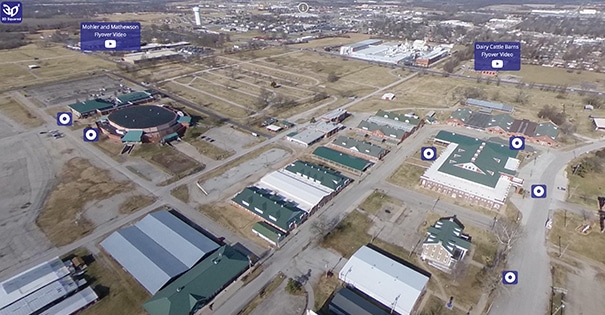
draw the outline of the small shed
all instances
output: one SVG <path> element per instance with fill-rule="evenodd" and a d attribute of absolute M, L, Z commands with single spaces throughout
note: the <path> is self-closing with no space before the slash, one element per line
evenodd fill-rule
<path fill-rule="evenodd" d="M 395 98 L 395 94 L 393 93 L 385 93 L 382 97 L 383 100 L 388 100 L 390 101 L 394 99 Z"/>
<path fill-rule="evenodd" d="M 267 129 L 268 130 L 272 132 L 277 132 L 283 129 L 282 128 L 282 127 L 272 124 L 266 127 Z"/>
<path fill-rule="evenodd" d="M 586 104 L 588 105 L 584 105 L 584 109 L 587 110 L 594 110 L 594 106 L 592 105 Z"/>

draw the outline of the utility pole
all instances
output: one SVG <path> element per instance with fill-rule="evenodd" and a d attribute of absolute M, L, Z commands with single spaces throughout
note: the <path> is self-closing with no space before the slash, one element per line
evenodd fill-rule
<path fill-rule="evenodd" d="M 564 213 L 564 227 L 568 226 L 567 225 L 567 210 L 565 210 Z"/>
<path fill-rule="evenodd" d="M 559 252 L 559 257 L 563 256 L 562 255 L 561 241 L 561 237 L 560 234 L 558 238 Z"/>

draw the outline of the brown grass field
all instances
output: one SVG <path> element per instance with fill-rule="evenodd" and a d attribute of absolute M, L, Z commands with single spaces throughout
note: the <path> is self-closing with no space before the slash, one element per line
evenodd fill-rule
<path fill-rule="evenodd" d="M 605 261 L 605 235 L 599 232 L 599 224 L 597 220 L 591 221 L 584 220 L 583 217 L 569 212 L 566 214 L 567 220 L 563 211 L 557 211 L 554 216 L 553 227 L 549 236 L 550 242 L 558 249 L 560 235 L 562 250 L 567 248 L 566 255 L 580 255 L 599 262 Z M 584 235 L 580 234 L 575 230 L 582 224 L 591 224 L 591 233 Z M 567 225 L 565 227 L 565 221 Z"/>
<path fill-rule="evenodd" d="M 127 198 L 119 207 L 119 212 L 123 214 L 129 214 L 137 211 L 153 204 L 157 199 L 157 197 L 150 195 L 144 195 L 138 194 L 140 195 L 134 195 Z"/>
<path fill-rule="evenodd" d="M 44 124 L 44 122 L 34 114 L 28 110 L 25 106 L 21 104 L 12 98 L 8 97 L 0 97 L 0 112 L 16 122 L 27 127 L 33 128 L 34 127 L 38 127 Z"/>
<path fill-rule="evenodd" d="M 40 48 L 34 44 L 30 44 L 22 47 L 10 50 L 0 50 L 0 66 L 2 66 L 4 76 L 0 79 L 0 89 L 6 89 L 34 84 L 55 81 L 75 77 L 100 71 L 103 69 L 116 70 L 117 68 L 114 63 L 89 55 L 74 51 L 58 46 L 54 46 L 47 48 Z M 41 68 L 30 70 L 27 66 L 33 64 L 41 66 Z M 76 71 L 74 69 L 73 64 L 78 64 Z"/>
<path fill-rule="evenodd" d="M 573 173 L 572 167 L 580 162 L 587 157 L 594 157 L 594 153 L 589 153 L 571 161 L 567 167 L 567 176 L 569 180 L 568 185 L 568 201 L 574 203 L 582 205 L 590 209 L 597 209 L 598 205 L 598 197 L 603 195 L 603 188 L 605 184 L 605 180 L 601 173 L 590 172 L 581 177 Z"/>
<path fill-rule="evenodd" d="M 162 85 L 167 90 L 208 109 L 216 112 L 224 116 L 237 119 L 248 117 L 249 115 L 248 111 L 224 102 L 224 101 L 218 99 L 199 92 L 187 87 L 171 82 L 169 82 Z"/>
<path fill-rule="evenodd" d="M 88 160 L 80 158 L 73 158 L 67 162 L 60 176 L 60 180 L 55 189 L 51 191 L 36 222 L 52 243 L 58 246 L 69 244 L 87 234 L 95 227 L 82 215 L 82 211 L 88 202 L 104 200 L 121 193 L 132 190 L 132 184 L 128 182 L 118 182 L 112 179 L 108 170 L 101 169 L 91 164 Z"/>
<path fill-rule="evenodd" d="M 171 195 L 185 203 L 188 203 L 190 199 L 189 190 L 188 186 L 186 185 L 181 185 L 171 190 Z"/>
<path fill-rule="evenodd" d="M 253 241 L 261 246 L 266 247 L 268 243 L 254 234 L 252 231 L 252 226 L 260 220 L 247 211 L 239 208 L 229 203 L 227 204 L 223 204 L 203 205 L 198 208 L 198 210 L 226 228 L 244 237 Z"/>
<path fill-rule="evenodd" d="M 97 293 L 101 295 L 101 299 L 92 305 L 80 311 L 78 314 L 85 315 L 124 314 L 141 315 L 146 314 L 141 305 L 151 297 L 139 283 L 125 271 L 108 255 L 103 252 L 101 252 L 95 256 L 95 261 L 88 266 L 86 273 L 93 279 L 91 284 Z"/>
<path fill-rule="evenodd" d="M 156 144 L 142 144 L 137 146 L 136 146 L 132 153 L 133 156 L 138 156 L 145 159 L 169 173 L 175 176 L 185 176 L 193 170 L 203 166 L 203 165 L 189 157 L 181 153 L 177 150 L 171 147 L 165 146 L 160 146 Z"/>

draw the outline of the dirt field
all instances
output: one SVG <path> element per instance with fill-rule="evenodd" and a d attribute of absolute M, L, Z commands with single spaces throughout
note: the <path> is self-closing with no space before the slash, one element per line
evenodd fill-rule
<path fill-rule="evenodd" d="M 179 176 L 186 174 L 195 168 L 203 167 L 203 165 L 174 149 L 168 146 L 160 146 L 157 144 L 142 144 L 135 147 L 133 151 L 132 155 L 142 157 L 153 164 L 158 166 L 172 175 Z"/>
<path fill-rule="evenodd" d="M 90 232 L 94 226 L 80 215 L 88 202 L 104 200 L 116 195 L 133 189 L 132 184 L 127 182 L 117 182 L 112 179 L 108 171 L 92 165 L 88 160 L 80 158 L 72 158 L 66 165 L 60 177 L 59 183 L 49 196 L 37 220 L 38 225 L 52 242 L 58 246 L 69 244 Z"/>
<path fill-rule="evenodd" d="M 4 97 L 0 96 L 0 111 L 7 116 L 16 122 L 23 125 L 27 127 L 38 127 L 44 124 L 43 121 L 21 104 L 15 100 L 9 97 Z"/>
<path fill-rule="evenodd" d="M 404 203 L 399 200 L 391 197 L 383 193 L 376 191 L 374 191 L 371 195 L 366 198 L 359 206 L 363 210 L 376 215 L 380 211 L 385 208 L 394 208 L 401 207 Z"/>
<path fill-rule="evenodd" d="M 157 199 L 155 196 L 147 195 L 134 195 L 136 196 L 131 196 L 122 203 L 119 207 L 119 212 L 123 214 L 129 214 L 153 204 Z"/>

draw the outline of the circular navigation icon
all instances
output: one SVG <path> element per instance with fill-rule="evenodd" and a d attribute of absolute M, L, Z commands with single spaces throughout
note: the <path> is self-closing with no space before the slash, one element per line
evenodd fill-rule
<path fill-rule="evenodd" d="M 303 2 L 300 2 L 297 7 L 300 13 L 307 13 L 309 9 L 309 5 L 307 3 Z"/>

